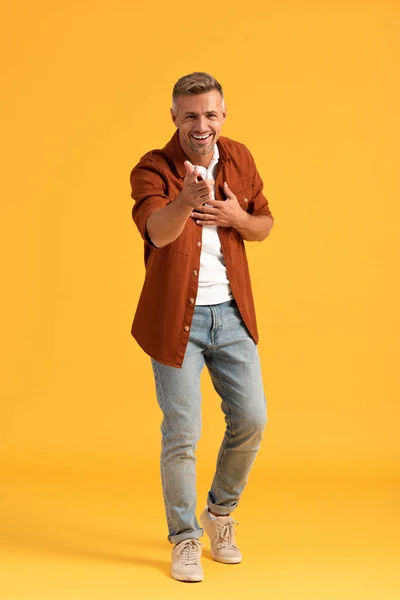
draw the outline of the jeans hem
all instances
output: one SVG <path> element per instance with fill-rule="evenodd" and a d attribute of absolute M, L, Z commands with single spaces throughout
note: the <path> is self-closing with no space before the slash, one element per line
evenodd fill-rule
<path fill-rule="evenodd" d="M 202 536 L 204 532 L 202 528 L 189 532 L 185 532 L 181 534 L 173 535 L 168 536 L 168 539 L 171 543 L 176 544 L 184 540 L 189 539 L 196 539 L 198 540 Z"/>
<path fill-rule="evenodd" d="M 209 496 L 207 501 L 207 505 L 208 507 L 212 512 L 221 516 L 225 516 L 233 512 L 236 508 L 238 504 L 238 502 L 237 502 L 232 506 L 226 507 L 228 506 L 223 506 L 215 504 L 211 501 L 210 496 Z"/>

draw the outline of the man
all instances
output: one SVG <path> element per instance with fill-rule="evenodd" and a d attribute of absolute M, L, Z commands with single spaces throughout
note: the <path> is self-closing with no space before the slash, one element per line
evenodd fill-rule
<path fill-rule="evenodd" d="M 132 198 L 136 201 L 131 214 L 145 242 L 146 277 L 132 326 L 132 335 L 151 358 L 158 402 L 163 414 L 162 433 L 161 474 L 166 515 L 172 549 L 172 576 L 179 581 L 202 581 L 200 538 L 204 528 L 210 539 L 213 559 L 223 563 L 238 563 L 243 558 L 235 542 L 234 521 L 230 515 L 237 506 L 259 447 L 266 420 L 266 407 L 257 348 L 258 336 L 249 273 L 243 241 L 263 241 L 268 235 L 274 222 L 267 201 L 262 192 L 263 184 L 250 153 L 244 145 L 219 135 L 227 113 L 221 85 L 208 73 L 196 72 L 178 79 L 174 87 L 171 115 L 177 130 L 164 148 L 147 153 L 131 172 Z M 208 495 L 207 506 L 200 516 L 201 528 L 196 518 L 195 451 L 201 428 L 200 374 L 205 364 L 209 370 L 215 389 L 221 398 L 226 424 L 226 431 L 218 456 L 215 475 Z"/>

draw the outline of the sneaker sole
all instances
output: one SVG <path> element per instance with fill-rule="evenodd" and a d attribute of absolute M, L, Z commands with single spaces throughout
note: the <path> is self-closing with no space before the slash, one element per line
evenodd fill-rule
<path fill-rule="evenodd" d="M 191 576 L 179 574 L 177 573 L 171 572 L 171 574 L 174 579 L 178 581 L 185 582 L 190 582 L 192 583 L 199 582 L 203 581 L 204 576 L 202 575 L 195 575 Z"/>
<path fill-rule="evenodd" d="M 242 558 L 238 559 L 239 558 L 225 558 L 217 557 L 213 556 L 213 560 L 225 564 L 238 564 L 242 562 Z"/>

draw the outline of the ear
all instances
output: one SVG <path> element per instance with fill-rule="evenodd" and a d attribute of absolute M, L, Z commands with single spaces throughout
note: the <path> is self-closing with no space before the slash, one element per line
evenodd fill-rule
<path fill-rule="evenodd" d="M 177 116 L 176 113 L 173 108 L 170 108 L 170 112 L 173 123 L 177 126 L 176 124 L 176 120 Z"/>
<path fill-rule="evenodd" d="M 227 115 L 227 105 L 226 107 L 225 103 L 222 109 L 222 123 L 224 123 L 226 119 Z"/>

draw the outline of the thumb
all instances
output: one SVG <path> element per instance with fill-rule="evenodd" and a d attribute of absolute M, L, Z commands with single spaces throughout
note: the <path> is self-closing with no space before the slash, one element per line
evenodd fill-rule
<path fill-rule="evenodd" d="M 236 199 L 236 198 L 235 194 L 231 191 L 227 183 L 228 182 L 224 182 L 224 191 L 228 198 L 231 199 Z"/>

